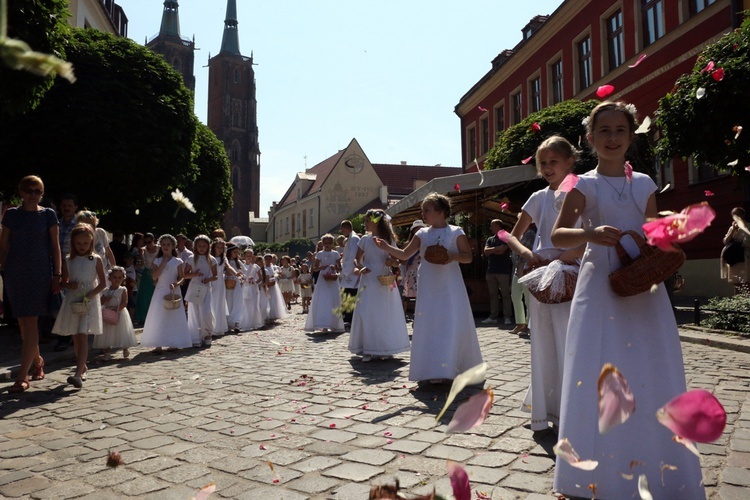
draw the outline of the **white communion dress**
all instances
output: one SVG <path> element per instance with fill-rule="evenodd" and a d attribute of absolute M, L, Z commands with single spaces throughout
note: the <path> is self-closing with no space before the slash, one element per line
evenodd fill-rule
<path fill-rule="evenodd" d="M 178 267 L 184 264 L 180 258 L 171 257 L 162 272 L 156 284 L 149 308 L 149 313 L 146 318 L 141 337 L 141 347 L 153 347 L 186 348 L 192 346 L 191 334 L 188 326 L 184 308 L 168 309 L 164 308 L 164 297 L 169 294 L 181 295 L 180 287 L 170 290 L 170 284 L 176 282 L 178 275 Z M 164 257 L 159 257 L 154 260 L 153 267 L 159 267 Z"/>
<path fill-rule="evenodd" d="M 117 290 L 106 289 L 101 294 L 104 307 L 119 311 L 119 318 L 116 324 L 103 323 L 103 334 L 94 337 L 93 347 L 102 349 L 111 348 L 130 348 L 138 345 L 131 319 L 129 314 L 127 308 L 120 310 L 120 307 L 123 302 L 127 305 L 127 290 L 124 286 L 120 286 Z"/>
<path fill-rule="evenodd" d="M 72 302 L 81 302 L 86 294 L 98 286 L 98 280 L 96 268 L 96 262 L 101 259 L 96 255 L 89 256 L 78 256 L 74 258 L 66 257 L 66 264 L 68 272 L 69 281 L 78 283 L 78 288 L 74 290 L 67 290 L 52 330 L 53 334 L 68 336 L 83 333 L 95 335 L 100 335 L 103 331 L 100 297 L 98 295 L 88 301 L 89 306 L 87 312 L 81 315 L 74 313 L 71 306 Z"/>
<path fill-rule="evenodd" d="M 336 250 L 318 252 L 315 257 L 321 264 L 321 270 L 314 290 L 308 315 L 305 324 L 304 331 L 311 332 L 327 329 L 337 332 L 343 332 L 345 328 L 342 316 L 335 314 L 333 311 L 341 307 L 341 298 L 338 280 L 329 281 L 323 278 L 324 274 L 330 272 L 330 267 L 335 265 L 340 258 L 340 254 Z"/>

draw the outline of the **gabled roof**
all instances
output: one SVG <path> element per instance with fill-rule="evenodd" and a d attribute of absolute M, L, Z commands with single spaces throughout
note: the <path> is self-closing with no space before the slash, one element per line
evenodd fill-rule
<path fill-rule="evenodd" d="M 346 150 L 340 150 L 335 154 L 304 172 L 298 174 L 298 179 L 314 180 L 307 190 L 299 195 L 303 198 L 321 189 L 323 185 Z M 296 181 L 290 187 L 276 207 L 279 208 L 292 203 L 298 200 L 296 186 Z"/>
<path fill-rule="evenodd" d="M 400 164 L 372 164 L 375 171 L 381 180 L 382 184 L 388 187 L 389 196 L 405 196 L 415 190 L 414 181 L 430 181 L 434 178 L 457 175 L 463 173 L 461 168 L 457 167 L 429 166 L 406 165 Z"/>

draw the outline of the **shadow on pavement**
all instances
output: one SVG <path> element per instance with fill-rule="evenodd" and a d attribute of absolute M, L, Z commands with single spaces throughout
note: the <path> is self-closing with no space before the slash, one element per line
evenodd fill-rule
<path fill-rule="evenodd" d="M 5 392 L 0 397 L 0 420 L 20 410 L 26 410 L 52 403 L 76 394 L 81 390 L 72 388 L 69 384 L 61 384 L 48 390 L 36 390 L 32 387 L 29 391 L 17 394 L 12 394 Z"/>
<path fill-rule="evenodd" d="M 379 384 L 397 379 L 402 374 L 398 371 L 409 363 L 395 357 L 385 360 L 381 360 L 376 357 L 371 361 L 366 363 L 362 361 L 360 356 L 352 356 L 349 360 L 354 375 L 359 378 L 361 382 L 367 385 Z"/>

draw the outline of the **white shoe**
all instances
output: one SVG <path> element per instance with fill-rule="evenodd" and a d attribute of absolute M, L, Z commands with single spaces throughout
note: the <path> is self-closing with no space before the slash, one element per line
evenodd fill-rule
<path fill-rule="evenodd" d="M 370 362 L 372 360 L 372 356 L 370 355 L 363 355 L 362 358 L 362 362 Z"/>
<path fill-rule="evenodd" d="M 497 319 L 490 317 L 487 318 L 480 323 L 482 324 L 495 324 L 499 321 Z"/>
<path fill-rule="evenodd" d="M 504 318 L 504 324 L 507 325 L 511 325 L 512 323 L 512 322 L 509 318 L 505 317 L 507 318 Z"/>

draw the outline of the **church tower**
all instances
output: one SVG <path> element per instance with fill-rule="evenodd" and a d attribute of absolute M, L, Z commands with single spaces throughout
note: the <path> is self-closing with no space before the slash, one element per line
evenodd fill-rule
<path fill-rule="evenodd" d="M 231 164 L 231 181 L 234 192 L 232 210 L 225 215 L 224 228 L 229 238 L 236 233 L 250 236 L 249 219 L 251 215 L 259 218 L 260 191 L 259 187 L 260 169 L 260 151 L 258 139 L 256 90 L 252 56 L 246 57 L 241 54 L 239 44 L 236 0 L 228 0 L 221 50 L 215 57 L 209 57 L 208 108 L 208 126 L 224 144 Z"/>
<path fill-rule="evenodd" d="M 195 90 L 194 59 L 195 41 L 188 38 L 184 38 L 180 35 L 179 10 L 178 0 L 165 0 L 161 25 L 159 33 L 146 42 L 146 46 L 154 52 L 162 55 L 169 64 L 178 72 L 182 74 L 184 82 L 187 88 L 194 92 Z"/>

